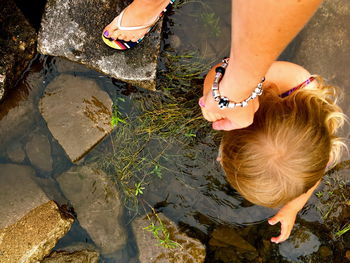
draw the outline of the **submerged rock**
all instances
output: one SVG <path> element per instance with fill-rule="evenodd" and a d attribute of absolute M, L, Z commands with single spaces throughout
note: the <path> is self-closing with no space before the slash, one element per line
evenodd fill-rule
<path fill-rule="evenodd" d="M 33 209 L 49 201 L 47 197 L 40 187 L 35 182 L 33 178 L 34 174 L 34 170 L 27 166 L 11 164 L 0 164 L 0 214 L 0 228 L 3 228 L 13 224 Z"/>
<path fill-rule="evenodd" d="M 26 152 L 29 159 L 32 165 L 40 170 L 44 172 L 51 172 L 53 167 L 52 168 L 51 146 L 49 141 L 46 135 L 35 132 L 30 137 L 26 145 Z"/>
<path fill-rule="evenodd" d="M 7 91 L 14 88 L 15 84 L 28 64 L 35 54 L 36 33 L 34 28 L 32 28 L 13 0 L 2 0 L 0 7 L 0 30 L 1 34 L 0 39 L 0 102 Z"/>
<path fill-rule="evenodd" d="M 17 222 L 14 224 L 0 230 L 0 262 L 5 263 L 21 262 L 26 263 L 32 263 L 37 262 L 44 258 L 56 244 L 58 240 L 68 232 L 74 220 L 70 217 L 68 217 L 60 212 L 58 206 L 52 201 L 50 201 L 32 210 Z"/>
<path fill-rule="evenodd" d="M 53 136 L 61 145 L 69 157 L 73 162 L 78 160 L 88 151 L 108 134 L 112 129 L 110 123 L 112 112 L 112 101 L 106 92 L 102 91 L 94 80 L 87 79 L 67 74 L 62 74 L 53 80 L 47 87 L 40 104 L 40 110 Z"/>
<path fill-rule="evenodd" d="M 70 60 L 84 64 L 91 68 L 104 73 L 114 78 L 145 88 L 155 90 L 155 83 L 157 62 L 160 46 L 160 40 L 161 22 L 158 23 L 154 29 L 138 46 L 131 50 L 124 52 L 119 52 L 105 45 L 101 38 L 103 28 L 111 22 L 116 14 L 120 13 L 122 9 L 126 7 L 129 2 L 121 1 L 107 0 L 103 1 L 97 0 L 82 1 L 48 0 L 38 39 L 38 49 L 40 53 L 55 56 L 59 56 L 64 57 Z"/>
<path fill-rule="evenodd" d="M 15 163 L 19 163 L 23 162 L 26 156 L 26 155 L 23 149 L 23 145 L 19 142 L 14 142 L 16 143 L 13 143 L 9 146 L 8 146 L 6 150 L 7 156 L 11 161 Z"/>
<path fill-rule="evenodd" d="M 40 263 L 65 263 L 69 262 L 80 263 L 98 263 L 99 258 L 99 254 L 97 252 L 93 251 L 86 250 L 82 250 L 82 251 L 71 252 L 61 251 L 55 251 L 49 255 L 50 256 L 46 258 Z"/>
<path fill-rule="evenodd" d="M 279 245 L 279 251 L 281 255 L 290 260 L 294 262 L 306 262 L 303 260 L 301 261 L 301 257 L 308 256 L 318 251 L 321 244 L 317 236 L 304 227 L 298 227 L 296 224 L 296 229 L 288 239 Z"/>
<path fill-rule="evenodd" d="M 245 251 L 256 252 L 256 249 L 248 242 L 244 239 L 232 228 L 223 226 L 214 230 L 212 234 L 212 239 L 210 240 L 210 244 L 216 246 L 232 246 L 240 249 Z"/>
<path fill-rule="evenodd" d="M 150 219 L 146 216 L 137 219 L 133 221 L 132 226 L 139 250 L 139 259 L 141 263 L 176 263 L 180 262 L 193 263 L 199 263 L 204 262 L 205 256 L 205 247 L 202 243 L 195 239 L 187 236 L 185 233 L 180 232 L 179 228 L 171 221 L 162 214 L 157 214 L 162 223 L 163 227 L 168 231 L 171 242 L 175 242 L 177 244 L 172 248 L 165 248 L 160 245 L 160 240 L 157 240 L 152 232 L 146 230 L 144 229 L 154 223 L 155 226 L 161 226 L 159 221 L 155 216 L 149 215 Z M 160 238 L 164 237 L 160 232 Z"/>
<path fill-rule="evenodd" d="M 124 227 L 121 223 L 121 219 L 123 210 L 123 206 L 121 202 L 117 191 L 114 184 L 105 173 L 87 166 L 75 167 L 57 177 L 58 182 L 62 191 L 67 199 L 69 199 L 77 215 L 77 218 L 80 224 L 87 232 L 95 243 L 101 250 L 102 254 L 110 254 L 122 248 L 126 243 L 127 235 Z"/>

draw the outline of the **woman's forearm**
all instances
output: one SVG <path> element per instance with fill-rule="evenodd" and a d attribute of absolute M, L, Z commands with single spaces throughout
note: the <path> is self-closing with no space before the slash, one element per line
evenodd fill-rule
<path fill-rule="evenodd" d="M 232 27 L 231 48 L 230 55 L 231 59 L 225 75 L 222 81 L 222 88 L 225 95 L 234 99 L 246 98 L 265 74 L 273 62 L 308 21 L 323 0 L 285 0 L 281 1 L 271 0 L 232 0 Z"/>

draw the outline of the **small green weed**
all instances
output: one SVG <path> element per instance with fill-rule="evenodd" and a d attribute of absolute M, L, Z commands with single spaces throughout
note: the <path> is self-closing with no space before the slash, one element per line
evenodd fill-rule
<path fill-rule="evenodd" d="M 164 224 L 156 212 L 153 209 L 153 212 L 152 217 L 157 219 L 153 220 L 150 215 L 147 215 L 148 220 L 150 221 L 150 225 L 144 228 L 146 230 L 152 233 L 155 238 L 160 246 L 170 249 L 181 247 L 181 245 L 171 239 L 170 234 L 168 230 L 164 225 Z"/>

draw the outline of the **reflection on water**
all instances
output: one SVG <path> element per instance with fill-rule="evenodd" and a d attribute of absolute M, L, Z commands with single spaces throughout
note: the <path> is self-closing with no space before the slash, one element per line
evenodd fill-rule
<path fill-rule="evenodd" d="M 124 143 L 134 141 L 136 149 L 130 149 L 130 156 L 141 144 L 142 150 L 134 161 L 133 166 L 124 165 L 125 171 L 129 171 L 130 184 L 135 185 L 145 173 L 151 174 L 143 184 L 143 194 L 139 196 L 139 212 L 144 213 L 141 207 L 154 207 L 182 226 L 185 232 L 198 238 L 207 245 L 207 262 L 282 262 L 283 258 L 294 261 L 306 262 L 320 262 L 326 259 L 343 259 L 344 251 L 349 248 L 345 241 L 349 239 L 349 233 L 331 241 L 330 236 L 349 221 L 349 205 L 343 205 L 350 200 L 349 192 L 344 190 L 348 188 L 350 182 L 347 167 L 341 167 L 330 174 L 334 179 L 339 174 L 343 176 L 337 181 L 328 178 L 323 186 L 317 190 L 320 194 L 313 196 L 309 204 L 303 211 L 299 224 L 289 241 L 280 245 L 271 244 L 269 238 L 278 234 L 279 226 L 271 227 L 265 221 L 277 211 L 250 204 L 241 197 L 227 184 L 219 164 L 215 161 L 220 134 L 216 134 L 205 128 L 198 134 L 187 133 L 191 140 L 185 141 L 183 133 L 166 139 L 160 137 L 152 138 L 140 136 L 136 122 L 124 124 L 120 122 L 112 134 L 97 146 L 80 164 L 92 162 L 103 159 L 107 160 L 107 156 L 120 153 L 126 150 Z M 53 172 L 45 173 L 36 169 L 38 177 L 37 181 L 49 196 L 61 204 L 68 203 L 57 184 L 55 177 L 73 166 L 58 143 L 51 135 L 38 110 L 38 102 L 47 84 L 63 72 L 74 75 L 95 80 L 111 97 L 117 106 L 121 118 L 143 116 L 143 109 L 152 108 L 153 98 L 157 96 L 152 93 L 139 90 L 58 58 L 38 57 L 33 64 L 19 85 L 19 89 L 0 108 L 0 163 L 15 162 L 8 152 L 15 146 L 23 149 L 19 154 L 28 154 L 23 151 L 32 133 L 39 132 L 47 136 L 51 146 L 53 167 Z M 208 1 L 182 1 L 173 15 L 168 19 L 164 43 L 165 50 L 161 59 L 161 72 L 166 72 L 169 53 L 173 58 L 183 54 L 191 54 L 188 61 L 205 64 L 198 76 L 203 76 L 207 68 L 229 53 L 230 44 L 230 17 L 229 0 L 216 2 Z M 93 245 L 93 241 L 76 221 L 71 231 L 59 242 L 56 249 L 76 243 Z M 126 262 L 137 254 L 129 224 L 124 224 L 129 236 L 128 248 L 113 257 L 103 257 L 103 262 Z M 128 203 L 125 216 L 125 222 L 130 222 L 135 215 L 135 203 Z M 321 255 L 318 248 L 322 245 L 335 251 L 330 255 Z M 225 232 L 242 239 L 238 245 L 226 238 Z M 24 165 L 32 166 L 28 156 L 17 161 Z M 200 81 L 189 81 L 189 86 L 196 86 L 200 97 Z M 341 208 L 334 217 L 328 216 L 336 212 L 333 200 L 337 200 L 336 206 Z M 151 163 L 140 162 L 140 158 L 158 161 Z M 110 160 L 124 161 L 116 156 L 112 156 Z M 330 227 L 331 219 L 336 227 Z M 136 167 L 135 163 L 140 164 L 142 168 Z M 333 199 L 332 195 L 341 196 Z"/>

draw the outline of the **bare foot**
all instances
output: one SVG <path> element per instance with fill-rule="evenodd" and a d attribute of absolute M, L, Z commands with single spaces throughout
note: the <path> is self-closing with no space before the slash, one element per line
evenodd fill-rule
<path fill-rule="evenodd" d="M 134 0 L 125 10 L 121 22 L 121 26 L 128 27 L 135 27 L 154 24 L 156 21 L 159 15 L 165 8 L 169 4 L 169 0 Z M 142 29 L 136 30 L 120 30 L 117 25 L 118 17 L 117 17 L 107 26 L 106 26 L 103 32 L 104 36 L 109 38 L 136 42 L 141 38 L 148 32 L 149 28 Z"/>

